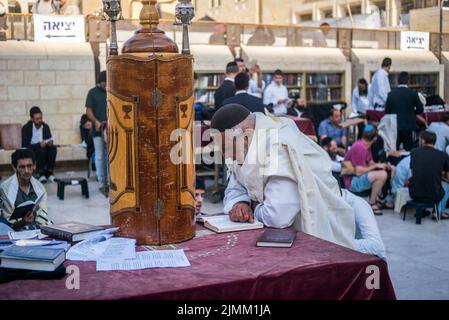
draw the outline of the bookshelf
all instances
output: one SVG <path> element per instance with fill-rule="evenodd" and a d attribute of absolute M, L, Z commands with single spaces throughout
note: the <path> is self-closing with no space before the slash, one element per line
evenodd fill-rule
<path fill-rule="evenodd" d="M 225 74 L 215 73 L 204 73 L 202 74 L 198 74 L 195 84 L 195 88 L 194 92 L 195 96 L 195 101 L 199 101 L 199 100 L 203 101 L 206 105 L 210 106 L 214 106 L 215 103 L 214 98 L 214 94 L 225 78 Z"/>
<path fill-rule="evenodd" d="M 305 72 L 301 73 L 286 73 L 284 77 L 284 84 L 287 88 L 291 97 L 299 97 L 306 101 L 304 103 L 318 103 L 341 102 L 344 96 L 343 73 L 320 73 Z M 264 74 L 264 79 L 267 84 L 271 83 L 272 74 Z"/>
<path fill-rule="evenodd" d="M 409 73 L 410 81 L 409 88 L 421 93 L 425 96 L 429 96 L 438 94 L 439 90 L 439 84 L 438 86 L 439 78 L 439 73 Z M 399 72 L 393 72 L 389 74 L 389 77 L 391 89 L 398 88 L 398 82 Z M 371 81 L 372 83 L 372 78 L 375 72 L 371 72 Z"/>
<path fill-rule="evenodd" d="M 409 73 L 410 77 L 410 81 L 409 88 L 413 89 L 416 91 L 421 93 L 425 96 L 429 96 L 433 95 L 438 94 L 438 73 Z M 399 73 L 391 73 L 389 74 L 391 88 L 397 88 L 398 84 L 398 79 Z"/>
<path fill-rule="evenodd" d="M 298 72 L 296 73 L 284 73 L 284 85 L 287 87 L 290 97 L 301 97 L 306 103 L 318 103 L 341 102 L 344 98 L 344 73 L 337 73 Z M 214 94 L 225 78 L 225 74 L 215 73 L 198 73 L 195 85 L 195 101 L 202 100 L 207 106 L 214 106 Z M 273 73 L 263 73 L 263 79 L 267 85 L 272 82 Z"/>

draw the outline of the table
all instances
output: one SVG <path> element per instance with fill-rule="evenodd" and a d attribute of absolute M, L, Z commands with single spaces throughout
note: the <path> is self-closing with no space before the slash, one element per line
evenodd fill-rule
<path fill-rule="evenodd" d="M 306 135 L 311 136 L 316 136 L 315 126 L 311 120 L 307 118 L 301 118 L 293 116 L 286 116 L 294 121 L 300 131 Z"/>
<path fill-rule="evenodd" d="M 167 269 L 152 269 L 129 271 L 96 272 L 94 262 L 79 262 L 65 261 L 66 266 L 75 264 L 80 270 L 80 290 L 66 290 L 65 279 L 57 280 L 18 280 L 0 285 L 0 298 L 5 299 L 156 299 L 204 300 L 231 299 L 243 300 L 320 299 L 395 299 L 395 294 L 388 272 L 387 264 L 381 259 L 354 251 L 303 233 L 298 233 L 297 238 L 292 248 L 261 248 L 254 245 L 264 229 L 222 234 L 215 234 L 199 237 L 179 245 L 184 248 L 191 267 Z M 366 271 L 368 266 L 378 266 L 380 289 L 367 289 L 366 282 L 371 273 Z"/>
<path fill-rule="evenodd" d="M 419 115 L 426 120 L 428 124 L 432 123 L 433 122 L 437 122 L 442 121 L 442 118 L 446 111 L 428 111 L 430 112 L 425 112 Z M 369 121 L 380 122 L 381 118 L 385 115 L 384 111 L 371 110 L 367 110 L 367 118 Z M 422 124 L 422 123 L 417 117 L 417 122 L 418 124 Z"/>

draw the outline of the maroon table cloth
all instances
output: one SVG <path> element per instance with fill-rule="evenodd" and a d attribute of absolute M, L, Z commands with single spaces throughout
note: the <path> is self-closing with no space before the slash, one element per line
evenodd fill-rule
<path fill-rule="evenodd" d="M 447 111 L 437 111 L 433 112 L 425 112 L 419 115 L 426 120 L 428 124 L 432 123 L 433 122 L 439 122 L 441 121 L 443 116 L 446 112 Z M 367 110 L 367 120 L 370 121 L 380 122 L 381 118 L 385 115 L 384 111 L 371 110 Z M 418 119 L 417 120 L 417 124 L 422 124 Z"/>
<path fill-rule="evenodd" d="M 299 130 L 306 135 L 315 136 L 316 136 L 316 133 L 315 128 L 313 123 L 310 119 L 306 118 L 301 118 L 293 116 L 286 116 L 289 118 L 293 120 L 296 124 Z"/>
<path fill-rule="evenodd" d="M 240 300 L 263 299 L 395 299 L 395 295 L 389 275 L 387 265 L 383 260 L 348 249 L 303 233 L 298 233 L 297 238 L 292 248 L 271 248 L 255 247 L 256 240 L 264 230 L 256 230 L 203 236 L 181 244 L 191 264 L 191 267 L 100 272 L 96 272 L 96 262 L 84 262 L 66 261 L 65 266 L 76 265 L 80 270 L 80 290 L 67 290 L 65 284 L 66 279 L 56 280 L 18 280 L 0 285 L 0 299 L 183 299 L 235 299 Z M 367 271 L 367 266 L 377 266 L 379 270 L 379 289 L 367 289 L 366 282 L 372 271 Z"/>
<path fill-rule="evenodd" d="M 208 125 L 202 124 L 195 127 L 195 130 L 198 130 L 199 128 L 199 132 L 200 136 L 198 138 L 200 139 L 197 141 L 195 141 L 197 147 L 198 146 L 204 147 L 206 146 L 213 141 L 212 140 L 211 136 L 209 139 L 202 140 L 206 130 L 207 131 L 210 127 Z M 200 141 L 200 143 L 197 142 Z"/>

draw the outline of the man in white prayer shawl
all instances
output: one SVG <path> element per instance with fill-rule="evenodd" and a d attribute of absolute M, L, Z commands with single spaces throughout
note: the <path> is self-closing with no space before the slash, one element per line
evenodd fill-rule
<path fill-rule="evenodd" d="M 0 234 L 13 230 L 18 231 L 34 229 L 40 228 L 41 226 L 53 224 L 47 213 L 47 193 L 43 185 L 36 179 L 32 175 L 36 167 L 36 161 L 34 152 L 30 149 L 23 148 L 15 151 L 11 156 L 11 161 L 14 172 L 14 174 L 5 180 L 0 186 Z M 35 212 L 29 212 L 22 218 L 17 219 L 13 217 L 13 213 L 18 206 L 29 201 L 35 202 L 38 198 L 42 198 Z"/>
<path fill-rule="evenodd" d="M 287 118 L 279 118 L 250 112 L 241 105 L 232 104 L 221 107 L 214 115 L 211 121 L 212 136 L 215 144 L 221 150 L 229 171 L 229 180 L 224 199 L 224 210 L 233 221 L 252 222 L 256 219 L 268 227 L 279 228 L 293 227 L 297 230 L 340 245 L 385 259 L 385 249 L 371 208 L 365 201 L 346 190 L 341 190 L 331 171 L 331 161 L 327 153 L 308 137 L 300 132 L 294 122 Z"/>

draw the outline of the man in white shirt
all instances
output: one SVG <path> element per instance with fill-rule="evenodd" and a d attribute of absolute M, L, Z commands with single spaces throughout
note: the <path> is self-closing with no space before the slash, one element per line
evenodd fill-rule
<path fill-rule="evenodd" d="M 366 79 L 362 78 L 360 79 L 359 79 L 357 87 L 354 88 L 352 96 L 352 112 L 357 114 L 360 115 L 366 115 L 366 111 L 367 111 L 369 107 L 368 94 L 369 88 Z"/>
<path fill-rule="evenodd" d="M 388 94 L 391 90 L 389 79 L 389 72 L 391 68 L 392 62 L 391 58 L 386 57 L 383 61 L 380 69 L 375 72 L 373 76 L 371 86 L 368 95 L 369 106 L 375 109 L 384 110 Z"/>
<path fill-rule="evenodd" d="M 211 121 L 211 128 L 216 130 L 212 135 L 216 146 L 220 147 L 228 164 L 230 176 L 224 199 L 224 211 L 233 221 L 252 222 L 256 219 L 268 227 L 281 228 L 292 226 L 298 230 L 340 245 L 385 258 L 383 246 L 371 208 L 367 205 L 363 206 L 363 200 L 346 191 L 342 192 L 331 172 L 330 159 L 321 147 L 301 133 L 293 121 L 287 118 L 275 118 L 259 113 L 251 113 L 240 105 L 229 105 L 215 113 Z M 357 209 L 357 217 L 354 209 Z"/>
<path fill-rule="evenodd" d="M 288 90 L 283 84 L 284 75 L 282 71 L 278 69 L 274 72 L 273 81 L 269 84 L 265 90 L 264 94 L 263 103 L 266 105 L 273 105 L 273 111 L 276 116 L 283 116 L 287 114 L 287 110 L 290 105 L 290 100 L 288 97 Z"/>
<path fill-rule="evenodd" d="M 437 137 L 437 140 L 435 144 L 435 148 L 441 151 L 446 152 L 446 149 L 449 145 L 449 113 L 445 113 L 443 117 L 441 122 L 435 122 L 431 123 L 427 129 L 427 130 L 431 131 L 435 133 Z"/>

